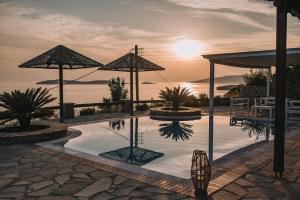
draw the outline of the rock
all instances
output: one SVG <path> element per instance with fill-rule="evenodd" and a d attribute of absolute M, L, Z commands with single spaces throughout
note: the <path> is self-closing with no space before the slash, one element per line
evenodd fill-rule
<path fill-rule="evenodd" d="M 56 176 L 55 181 L 61 185 L 62 185 L 70 179 L 69 175 L 61 175 L 57 177 Z"/>
<path fill-rule="evenodd" d="M 82 190 L 76 194 L 74 195 L 77 196 L 89 197 L 91 196 L 104 191 L 109 189 L 112 183 L 112 180 L 109 178 L 103 178 L 93 183 Z"/>

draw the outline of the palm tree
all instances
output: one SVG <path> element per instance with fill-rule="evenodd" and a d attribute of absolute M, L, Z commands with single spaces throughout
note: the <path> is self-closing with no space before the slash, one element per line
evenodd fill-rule
<path fill-rule="evenodd" d="M 182 88 L 182 90 L 180 86 L 176 87 L 174 87 L 173 90 L 167 87 L 165 91 L 163 90 L 160 91 L 159 97 L 162 99 L 167 101 L 171 103 L 172 105 L 173 110 L 178 110 L 180 105 L 181 104 L 187 99 L 190 94 L 189 90 L 186 88 Z"/>
<path fill-rule="evenodd" d="M 34 118 L 38 118 L 48 116 L 52 114 L 53 112 L 41 107 L 55 100 L 56 98 L 50 95 L 48 89 L 42 89 L 40 86 L 39 88 L 35 88 L 27 89 L 24 93 L 19 90 L 15 90 L 11 92 L 5 92 L 2 94 L 0 94 L 0 106 L 6 109 L 0 116 L 0 120 L 9 121 L 17 119 L 22 130 L 28 130 L 30 126 L 31 120 Z"/>
<path fill-rule="evenodd" d="M 180 139 L 184 141 L 184 140 L 188 140 L 192 135 L 193 134 L 192 125 L 190 125 L 185 123 L 181 123 L 178 121 L 173 121 L 170 123 L 166 123 L 158 125 L 161 127 L 159 129 L 160 135 L 166 137 L 164 138 L 168 138 L 172 137 L 172 139 L 176 141 Z"/>

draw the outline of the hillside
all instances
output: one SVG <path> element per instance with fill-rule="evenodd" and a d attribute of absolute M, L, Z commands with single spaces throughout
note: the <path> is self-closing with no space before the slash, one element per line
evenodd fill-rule
<path fill-rule="evenodd" d="M 242 75 L 231 75 L 227 76 L 215 77 L 215 83 L 223 83 L 227 84 L 228 83 L 232 83 L 239 84 L 243 82 L 243 80 Z M 191 81 L 191 83 L 209 83 L 210 79 L 208 78 L 203 79 L 194 81 Z"/>

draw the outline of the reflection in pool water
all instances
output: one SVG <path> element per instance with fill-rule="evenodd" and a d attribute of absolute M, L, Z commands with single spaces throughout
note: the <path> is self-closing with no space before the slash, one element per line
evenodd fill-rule
<path fill-rule="evenodd" d="M 192 128 L 191 130 L 192 125 L 182 122 L 177 121 L 173 121 L 169 123 L 164 123 L 159 125 L 160 127 L 159 129 L 160 135 L 165 137 L 166 138 L 171 138 L 176 141 L 179 139 L 184 140 L 182 141 L 187 140 L 192 136 L 193 132 Z"/>
<path fill-rule="evenodd" d="M 152 120 L 148 117 L 141 117 L 134 119 L 124 119 L 119 122 L 104 122 L 80 125 L 71 127 L 82 132 L 80 136 L 69 140 L 64 146 L 68 148 L 95 155 L 109 155 L 111 159 L 132 163 L 139 165 L 144 168 L 184 178 L 190 178 L 190 171 L 192 154 L 195 149 L 200 149 L 212 154 L 215 160 L 231 152 L 254 143 L 268 139 L 262 134 L 268 129 L 260 128 L 251 128 L 252 123 L 241 126 L 230 126 L 230 117 L 226 116 L 214 116 L 215 121 L 214 126 L 214 134 L 210 138 L 208 132 L 209 116 L 204 116 L 199 120 L 179 122 L 167 121 L 160 121 Z"/>

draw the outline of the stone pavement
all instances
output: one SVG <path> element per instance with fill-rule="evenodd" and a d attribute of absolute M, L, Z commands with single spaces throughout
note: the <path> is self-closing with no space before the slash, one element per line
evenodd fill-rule
<path fill-rule="evenodd" d="M 299 134 L 286 142 L 286 146 L 287 150 L 285 154 L 285 170 L 284 174 L 282 178 L 278 178 L 273 175 L 272 171 L 273 163 L 271 159 L 261 167 L 257 169 L 251 170 L 247 173 L 236 180 L 232 182 L 215 193 L 211 197 L 211 199 L 216 200 L 236 200 L 240 199 L 273 200 L 278 200 L 289 199 L 300 200 L 300 136 Z"/>
<path fill-rule="evenodd" d="M 134 180 L 108 172 L 102 170 L 86 162 L 68 155 L 62 156 L 58 153 L 53 153 L 47 151 L 42 147 L 31 145 L 14 145 L 12 146 L 0 146 L 0 200 L 9 199 L 40 199 L 45 200 L 76 199 L 80 200 L 91 199 L 98 199 L 102 200 L 111 199 L 171 199 L 180 200 L 193 199 L 190 197 L 165 190 Z M 272 175 L 272 160 L 269 159 L 258 167 L 250 167 L 250 170 L 240 176 L 235 180 L 212 194 L 210 198 L 214 200 L 259 199 L 300 199 L 300 134 L 287 141 L 286 146 L 287 148 L 285 160 L 286 170 L 282 179 L 277 178 Z M 222 182 L 221 173 L 212 182 Z M 238 163 L 236 167 L 230 167 L 234 171 L 239 167 Z M 248 157 L 244 162 L 250 162 Z M 227 165 L 223 163 L 222 166 Z"/>
<path fill-rule="evenodd" d="M 93 199 L 97 200 L 116 199 L 129 199 L 133 200 L 144 199 L 152 199 L 156 200 L 163 199 L 170 199 L 187 200 L 192 198 L 183 195 L 168 191 L 117 175 L 83 164 L 75 159 L 62 158 L 53 154 L 47 153 L 41 150 L 42 147 L 38 147 L 33 145 L 15 145 L 13 146 L 1 146 L 0 155 L 0 199 L 24 199 L 33 200 L 37 199 L 44 200 L 58 200 L 63 199 L 68 200 L 76 199 L 80 200 Z"/>

